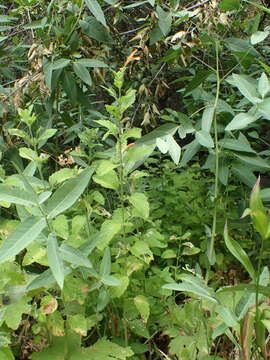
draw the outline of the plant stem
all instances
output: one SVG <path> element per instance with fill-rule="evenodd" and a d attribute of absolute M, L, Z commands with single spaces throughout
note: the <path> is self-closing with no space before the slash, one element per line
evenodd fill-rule
<path fill-rule="evenodd" d="M 214 258 L 214 245 L 216 233 L 217 213 L 217 200 L 219 191 L 218 184 L 219 178 L 218 180 L 219 174 L 219 152 L 218 137 L 217 120 L 216 111 L 218 104 L 220 89 L 219 63 L 218 44 L 216 44 L 216 70 L 217 84 L 215 101 L 214 106 L 214 132 L 215 154 L 215 175 L 214 198 L 214 203 L 215 201 L 214 208 L 212 230 L 209 250 L 208 257 L 210 263 L 212 266 L 215 262 L 213 258 Z"/>

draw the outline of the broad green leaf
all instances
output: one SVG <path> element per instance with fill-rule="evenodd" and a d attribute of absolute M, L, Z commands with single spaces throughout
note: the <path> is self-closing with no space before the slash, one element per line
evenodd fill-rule
<path fill-rule="evenodd" d="M 37 153 L 33 150 L 29 148 L 23 147 L 19 149 L 19 153 L 21 157 L 27 159 L 31 161 L 38 161 L 39 158 Z"/>
<path fill-rule="evenodd" d="M 82 360 L 116 360 L 125 360 L 129 358 L 133 355 L 133 351 L 128 347 L 122 347 L 105 339 L 99 339 L 96 343 L 88 348 L 84 348 L 81 353 L 88 356 L 84 359 L 84 357 Z M 81 360 L 80 356 L 79 358 L 75 360 Z"/>
<path fill-rule="evenodd" d="M 158 148 L 161 152 L 163 154 L 167 153 L 168 149 L 168 145 L 166 141 L 164 140 L 162 139 L 164 138 L 157 138 L 156 140 L 156 144 Z"/>
<path fill-rule="evenodd" d="M 268 163 L 265 160 L 258 156 L 252 156 L 240 155 L 235 153 L 234 155 L 242 162 L 246 163 L 254 167 L 257 167 L 263 169 L 269 169 L 270 167 Z"/>
<path fill-rule="evenodd" d="M 84 0 L 85 2 L 85 3 L 90 11 L 99 22 L 105 26 L 106 26 L 106 20 L 103 12 L 102 9 L 97 0 Z"/>
<path fill-rule="evenodd" d="M 99 280 L 105 285 L 114 287 L 122 285 L 121 284 L 121 280 L 120 280 L 117 278 L 113 276 L 109 275 L 105 275 Z"/>
<path fill-rule="evenodd" d="M 26 132 L 19 129 L 11 128 L 13 129 L 8 129 L 8 131 L 10 135 L 20 137 L 24 139 L 29 140 L 29 137 L 27 133 Z"/>
<path fill-rule="evenodd" d="M 141 316 L 143 320 L 143 321 L 147 322 L 150 314 L 150 306 L 147 298 L 143 295 L 139 295 L 134 298 L 134 303 Z"/>
<path fill-rule="evenodd" d="M 50 268 L 34 278 L 27 286 L 26 290 L 29 291 L 38 289 L 44 287 L 49 287 L 50 285 L 54 285 L 54 284 L 56 281 Z M 64 274 L 67 275 L 71 273 L 72 271 L 70 268 L 66 267 L 64 269 Z"/>
<path fill-rule="evenodd" d="M 31 306 L 29 303 L 30 298 L 24 297 L 17 302 L 12 304 L 11 304 L 6 308 L 5 315 L 4 314 L 5 321 L 8 327 L 14 330 L 16 330 L 19 326 L 21 322 L 23 313 L 24 314 L 29 314 L 31 311 Z"/>
<path fill-rule="evenodd" d="M 3 360 L 15 360 L 15 358 L 12 352 L 9 347 L 3 346 L 1 346 L 0 349 L 0 358 Z M 0 38 L 0 43 L 1 41 L 1 36 Z"/>
<path fill-rule="evenodd" d="M 106 188 L 117 190 L 119 187 L 119 180 L 117 174 L 114 170 L 111 170 L 105 174 L 101 175 L 97 174 L 93 176 L 93 180 L 98 184 Z"/>
<path fill-rule="evenodd" d="M 204 131 L 209 133 L 211 129 L 211 127 L 215 112 L 215 107 L 213 106 L 208 106 L 204 111 L 202 117 L 202 122 L 201 129 Z"/>
<path fill-rule="evenodd" d="M 50 234 L 48 238 L 47 248 L 47 252 L 48 262 L 53 275 L 56 281 L 61 289 L 63 288 L 65 272 L 64 274 L 64 267 L 63 262 L 61 258 L 60 250 L 58 246 L 57 240 L 54 234 Z"/>
<path fill-rule="evenodd" d="M 129 277 L 125 275 L 121 275 L 117 274 L 116 275 L 115 277 L 120 281 L 120 285 L 115 286 L 110 289 L 110 293 L 113 297 L 117 297 L 117 298 L 122 296 L 125 292 L 129 284 Z"/>
<path fill-rule="evenodd" d="M 103 250 L 109 243 L 111 241 L 115 235 L 119 233 L 122 227 L 121 223 L 113 221 L 114 220 L 105 220 L 102 225 L 101 228 L 99 235 L 98 233 L 98 238 L 97 245 L 98 249 Z"/>
<path fill-rule="evenodd" d="M 232 254 L 244 267 L 249 274 L 251 278 L 251 279 L 255 280 L 256 278 L 256 272 L 249 258 L 244 249 L 240 246 L 238 242 L 230 238 L 228 233 L 227 222 L 225 225 L 224 231 L 224 235 L 225 243 L 228 249 Z"/>
<path fill-rule="evenodd" d="M 179 165 L 181 167 L 185 166 L 197 153 L 200 150 L 201 146 L 197 139 L 196 139 L 184 147 L 185 150 L 183 156 Z"/>
<path fill-rule="evenodd" d="M 264 295 L 268 297 L 270 296 L 270 286 L 257 286 L 256 284 L 252 283 L 245 284 L 243 283 L 238 285 L 232 286 L 226 286 L 222 287 L 217 290 L 217 293 L 221 293 L 226 292 L 231 293 L 241 291 L 239 292 L 250 293 L 255 293 L 258 291 L 259 293 Z"/>
<path fill-rule="evenodd" d="M 97 169 L 96 172 L 97 175 L 102 176 L 106 174 L 117 167 L 118 167 L 118 165 L 113 163 L 112 161 L 108 160 L 102 160 L 99 164 Z"/>
<path fill-rule="evenodd" d="M 49 220 L 55 217 L 59 214 L 71 207 L 78 199 L 85 190 L 94 171 L 94 167 L 89 167 L 89 168 L 80 173 L 76 178 L 67 180 L 59 189 L 58 188 L 48 201 L 46 205 Z"/>
<path fill-rule="evenodd" d="M 232 171 L 239 179 L 241 181 L 245 184 L 251 188 L 253 187 L 256 181 L 256 178 L 254 174 L 247 166 L 240 163 L 233 163 L 233 165 L 231 169 Z"/>
<path fill-rule="evenodd" d="M 170 32 L 172 23 L 172 16 L 171 12 L 164 11 L 160 6 L 157 6 L 156 10 L 158 15 L 158 25 L 163 35 L 165 36 Z"/>
<path fill-rule="evenodd" d="M 261 102 L 261 103 L 257 105 L 257 109 L 260 115 L 261 114 L 265 119 L 270 120 L 270 98 L 268 97 Z"/>
<path fill-rule="evenodd" d="M 141 240 L 137 240 L 134 245 L 130 248 L 131 253 L 148 264 L 154 259 L 153 254 L 150 248 L 147 243 Z"/>
<path fill-rule="evenodd" d="M 52 70 L 55 70 L 62 69 L 69 65 L 71 60 L 62 58 L 57 60 L 52 63 Z"/>
<path fill-rule="evenodd" d="M 256 154 L 256 153 L 251 147 L 248 141 L 244 135 L 240 136 L 242 135 L 240 134 L 238 139 L 226 138 L 220 140 L 219 143 L 220 146 L 226 149 L 235 150 L 235 151 L 251 153 Z"/>
<path fill-rule="evenodd" d="M 89 72 L 86 67 L 81 64 L 77 63 L 74 63 L 73 66 L 74 71 L 79 78 L 85 83 L 90 86 L 92 86 L 92 80 L 90 75 Z"/>
<path fill-rule="evenodd" d="M 199 144 L 208 148 L 213 148 L 214 146 L 214 142 L 209 132 L 203 131 L 205 130 L 200 130 L 195 133 L 196 140 L 197 140 Z"/>
<path fill-rule="evenodd" d="M 74 79 L 73 75 L 71 71 L 64 70 L 62 74 L 62 78 L 63 88 L 69 98 L 72 102 L 72 103 L 76 103 L 78 98 L 78 92 L 77 85 Z"/>
<path fill-rule="evenodd" d="M 87 21 L 81 20 L 80 19 L 79 23 L 82 29 L 85 33 L 86 35 L 100 42 L 109 43 L 113 43 L 113 40 L 110 34 L 105 26 L 104 26 L 98 21 L 93 17 L 91 18 L 87 18 Z"/>
<path fill-rule="evenodd" d="M 100 273 L 101 278 L 105 276 L 110 274 L 111 270 L 111 257 L 110 248 L 108 247 L 106 247 L 103 255 L 102 262 L 101 260 L 99 275 Z"/>
<path fill-rule="evenodd" d="M 237 326 L 238 323 L 236 315 L 235 315 L 229 307 L 218 305 L 215 309 L 215 310 L 219 315 L 224 322 L 228 327 L 233 327 Z"/>
<path fill-rule="evenodd" d="M 180 159 L 181 153 L 181 148 L 171 135 L 167 136 L 166 137 L 166 141 L 168 145 L 168 151 L 172 159 L 177 166 L 178 164 Z"/>
<path fill-rule="evenodd" d="M 8 36 L 2 37 L 4 36 L 0 36 L 0 43 L 8 39 Z"/>
<path fill-rule="evenodd" d="M 75 314 L 77 315 L 73 315 L 68 318 L 68 324 L 71 330 L 73 330 L 73 331 L 81 336 L 86 336 L 87 334 L 88 327 L 87 326 L 87 319 L 81 314 Z"/>
<path fill-rule="evenodd" d="M 259 58 L 259 53 L 251 46 L 250 41 L 242 39 L 238 37 L 231 37 L 226 39 L 225 38 L 224 42 L 232 52 L 236 53 L 241 53 L 245 54 L 249 53 L 251 55 L 255 57 L 258 56 Z"/>
<path fill-rule="evenodd" d="M 64 168 L 55 172 L 49 177 L 49 181 L 52 187 L 59 184 L 66 180 L 75 176 L 76 176 L 77 170 L 72 168 Z"/>
<path fill-rule="evenodd" d="M 251 216 L 253 223 L 254 228 L 258 231 L 262 238 L 264 239 L 268 237 L 269 222 L 268 217 L 260 196 L 260 179 L 259 177 L 255 184 L 251 193 L 250 200 L 250 205 L 249 205 L 251 212 Z"/>
<path fill-rule="evenodd" d="M 129 161 L 134 162 L 144 159 L 150 156 L 154 150 L 155 146 L 155 144 L 153 145 L 146 145 L 139 143 L 140 144 L 135 143 L 135 145 L 127 149 L 125 154 L 124 161 L 127 162 Z"/>
<path fill-rule="evenodd" d="M 245 97 L 251 102 L 254 104 L 260 103 L 261 101 L 258 97 L 256 86 L 254 86 L 254 82 L 248 77 L 244 75 L 233 74 L 232 76 L 234 84 L 242 94 Z"/>
<path fill-rule="evenodd" d="M 202 70 L 196 72 L 193 78 L 189 83 L 186 88 L 184 94 L 185 96 L 189 94 L 205 81 L 208 77 L 210 75 L 213 73 L 212 70 Z"/>
<path fill-rule="evenodd" d="M 164 37 L 164 36 L 158 24 L 159 23 L 157 23 L 150 32 L 149 36 L 150 42 L 149 41 L 150 45 L 150 46 L 154 44 Z"/>
<path fill-rule="evenodd" d="M 270 188 L 265 188 L 261 190 L 260 195 L 262 200 L 265 201 L 269 202 L 270 200 Z"/>
<path fill-rule="evenodd" d="M 249 206 L 252 211 L 258 211 L 256 210 L 265 211 L 265 209 L 260 196 L 260 178 L 258 178 L 252 190 L 250 198 L 250 202 Z"/>
<path fill-rule="evenodd" d="M 143 218 L 148 218 L 149 216 L 149 205 L 147 197 L 144 194 L 140 193 L 133 193 L 129 198 L 129 202 L 133 205 L 136 211 L 135 212 L 136 215 Z"/>
<path fill-rule="evenodd" d="M 259 31 L 255 32 L 255 33 L 251 35 L 250 41 L 252 45 L 255 45 L 263 41 L 268 37 L 269 33 L 269 31 Z"/>
<path fill-rule="evenodd" d="M 76 64 L 78 64 L 82 66 L 88 68 L 86 67 L 95 68 L 108 68 L 109 66 L 102 61 L 97 59 L 94 59 L 84 58 L 76 61 Z"/>
<path fill-rule="evenodd" d="M 38 137 L 38 141 L 40 141 L 38 142 L 46 140 L 53 136 L 54 136 L 57 131 L 57 129 L 46 129 L 43 134 Z"/>
<path fill-rule="evenodd" d="M 32 241 L 34 241 L 46 226 L 46 219 L 42 218 L 30 216 L 19 225 L 17 227 L 7 238 L 0 249 L 0 263 L 10 260 L 15 257 L 18 253 L 28 246 Z"/>
<path fill-rule="evenodd" d="M 265 73 L 262 73 L 262 74 L 258 82 L 258 90 L 263 99 L 268 92 L 269 92 L 270 88 L 269 80 L 268 79 Z"/>
<path fill-rule="evenodd" d="M 159 138 L 161 138 L 168 135 L 174 135 L 177 130 L 178 130 L 179 126 L 180 125 L 170 124 L 164 124 L 154 130 L 136 141 L 136 144 L 140 144 L 151 145 L 156 143 L 156 139 Z"/>
<path fill-rule="evenodd" d="M 240 1 L 238 0 L 222 0 L 219 5 L 220 10 L 223 11 L 227 11 L 238 10 L 240 6 Z"/>
<path fill-rule="evenodd" d="M 0 201 L 5 201 L 11 203 L 13 203 L 26 206 L 30 206 L 37 205 L 36 201 L 36 197 L 30 193 L 22 189 L 19 189 L 8 185 L 0 184 Z"/>
<path fill-rule="evenodd" d="M 235 116 L 231 122 L 225 127 L 225 131 L 230 131 L 243 129 L 249 125 L 251 123 L 252 123 L 257 120 L 257 117 L 249 114 L 247 113 L 239 113 L 239 114 Z"/>
<path fill-rule="evenodd" d="M 74 265 L 78 266 L 82 266 L 90 268 L 92 268 L 92 265 L 89 259 L 78 249 L 72 247 L 67 244 L 63 244 L 60 248 L 60 255 L 63 260 L 68 262 Z"/>
<path fill-rule="evenodd" d="M 184 281 L 180 284 L 175 283 L 163 285 L 162 288 L 171 290 L 187 292 L 190 292 L 200 297 L 201 298 L 205 298 L 209 300 L 214 303 L 217 303 L 217 301 L 213 296 L 212 291 L 209 290 L 201 280 L 193 276 L 192 275 L 192 279 L 186 279 L 189 281 L 185 281 L 185 279 L 182 280 Z"/>

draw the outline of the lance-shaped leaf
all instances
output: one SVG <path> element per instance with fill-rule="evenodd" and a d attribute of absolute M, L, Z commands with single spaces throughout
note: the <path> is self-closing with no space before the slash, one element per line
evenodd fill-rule
<path fill-rule="evenodd" d="M 15 188 L 4 184 L 0 184 L 0 201 L 6 201 L 8 202 L 26 206 L 37 205 L 36 200 L 34 196 L 30 193 L 21 189 Z"/>
<path fill-rule="evenodd" d="M 106 20 L 103 12 L 101 7 L 97 1 L 98 0 L 85 0 L 85 3 L 90 11 L 94 16 L 97 20 L 105 26 L 106 26 Z"/>
<path fill-rule="evenodd" d="M 214 293 L 212 289 L 208 287 L 207 286 L 204 282 L 197 277 L 185 274 L 180 277 L 183 281 L 183 282 L 179 284 L 177 283 L 167 284 L 163 286 L 161 288 L 178 291 L 188 292 L 192 293 L 196 295 L 200 298 L 205 298 L 209 300 L 214 303 L 218 303 L 218 302 L 214 297 Z"/>
<path fill-rule="evenodd" d="M 65 272 L 64 271 L 64 267 L 63 262 L 61 258 L 60 251 L 58 245 L 57 240 L 54 234 L 50 234 L 48 238 L 47 249 L 47 253 L 48 261 L 49 265 L 54 277 L 61 289 L 63 288 Z"/>
<path fill-rule="evenodd" d="M 244 250 L 240 245 L 239 243 L 229 237 L 227 226 L 227 222 L 225 225 L 224 231 L 224 235 L 225 243 L 228 249 L 232 254 L 245 268 L 253 280 L 256 278 L 256 273 L 254 268 L 247 254 Z"/>
<path fill-rule="evenodd" d="M 60 254 L 63 260 L 64 260 L 74 265 L 79 266 L 84 266 L 90 268 L 92 267 L 92 265 L 89 259 L 78 249 L 72 247 L 66 244 L 63 244 L 60 248 Z"/>
<path fill-rule="evenodd" d="M 259 177 L 254 186 L 251 194 L 250 201 L 251 218 L 252 218 L 254 228 L 259 232 L 263 239 L 267 238 L 269 235 L 269 230 L 268 232 L 269 226 L 269 221 L 263 204 L 260 195 L 260 177 Z"/>
<path fill-rule="evenodd" d="M 90 167 L 82 172 L 75 178 L 69 180 L 58 189 L 52 196 L 47 203 L 47 208 L 48 218 L 51 219 L 71 207 L 76 201 L 84 191 L 87 186 L 90 179 L 94 171 L 94 167 Z"/>
<path fill-rule="evenodd" d="M 45 218 L 35 217 L 28 217 L 25 221 L 20 224 L 8 237 L 4 242 L 3 246 L 0 249 L 0 264 L 13 258 L 21 251 L 25 248 L 33 241 L 34 241 L 46 226 L 46 222 Z"/>

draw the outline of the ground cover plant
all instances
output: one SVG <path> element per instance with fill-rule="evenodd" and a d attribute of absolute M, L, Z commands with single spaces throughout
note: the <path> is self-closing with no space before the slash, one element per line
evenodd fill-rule
<path fill-rule="evenodd" d="M 270 70 L 269 63 L 269 11 L 266 3 L 232 0 L 194 2 L 174 0 L 123 1 L 111 0 L 3 0 L 0 6 L 0 114 L 1 118 L 0 157 L 0 359 L 104 360 L 213 359 L 266 360 L 270 357 L 269 266 L 269 207 L 270 197 L 269 168 Z"/>

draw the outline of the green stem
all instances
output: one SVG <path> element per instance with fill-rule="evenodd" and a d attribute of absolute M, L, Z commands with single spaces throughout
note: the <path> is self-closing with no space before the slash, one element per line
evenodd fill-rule
<path fill-rule="evenodd" d="M 264 239 L 262 238 L 261 246 L 260 248 L 258 264 L 257 268 L 256 285 L 256 299 L 255 297 L 256 308 L 255 323 L 257 324 L 259 320 L 259 286 L 260 278 L 262 263 L 262 258 L 264 247 Z"/>
<path fill-rule="evenodd" d="M 214 251 L 214 246 L 216 233 L 217 213 L 217 200 L 219 192 L 218 181 L 219 183 L 219 152 L 218 137 L 217 120 L 216 111 L 218 104 L 220 89 L 219 63 L 218 44 L 216 44 L 216 70 L 217 84 L 215 101 L 214 106 L 215 113 L 214 114 L 214 131 L 215 153 L 215 175 L 214 198 L 214 203 L 215 201 L 214 208 L 211 238 L 210 242 L 209 253 L 208 255 L 210 264 L 213 265 L 214 263 L 213 259 Z"/>

